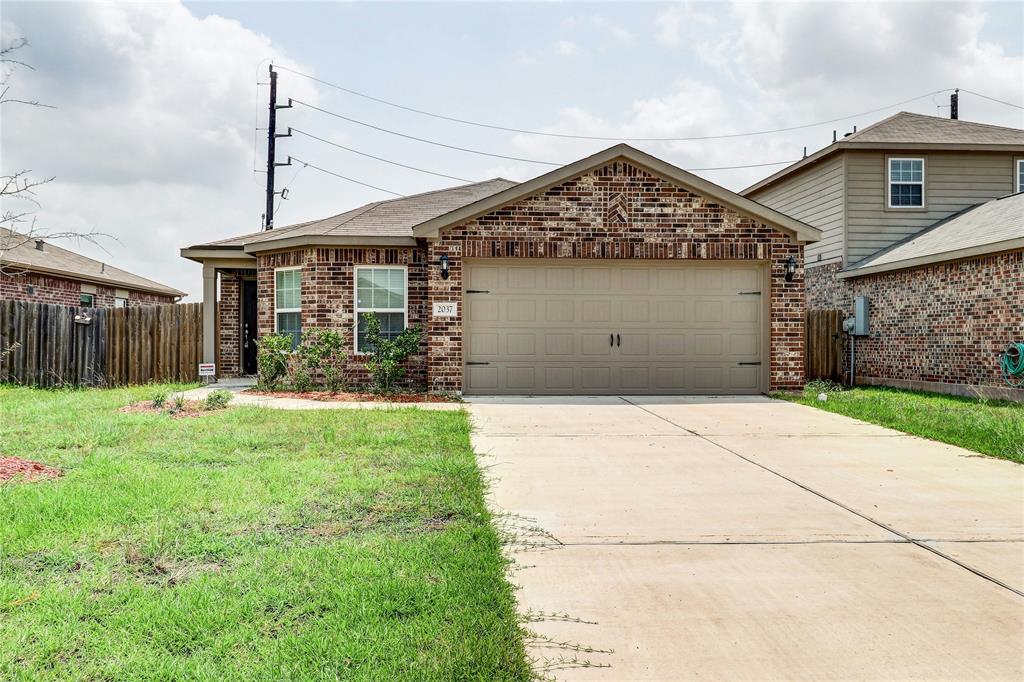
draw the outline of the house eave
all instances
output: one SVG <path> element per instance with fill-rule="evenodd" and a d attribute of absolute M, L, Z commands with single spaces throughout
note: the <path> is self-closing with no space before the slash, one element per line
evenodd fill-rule
<path fill-rule="evenodd" d="M 243 249 L 245 254 L 255 254 L 292 249 L 307 246 L 324 246 L 328 247 L 343 246 L 403 246 L 410 247 L 418 245 L 415 237 L 390 236 L 388 237 L 374 236 L 348 235 L 304 235 L 276 240 L 263 241 L 245 245 Z"/>
<path fill-rule="evenodd" d="M 419 238 L 434 239 L 445 228 L 472 220 L 509 204 L 538 193 L 613 162 L 621 160 L 637 166 L 668 181 L 690 189 L 742 214 L 781 230 L 803 243 L 821 240 L 821 231 L 773 209 L 741 196 L 689 172 L 626 145 L 617 145 L 600 152 L 420 224 L 414 228 L 414 235 Z"/>
<path fill-rule="evenodd" d="M 249 255 L 244 252 L 241 247 L 224 247 L 203 246 L 199 247 L 188 247 L 180 249 L 180 256 L 193 261 L 201 263 L 208 260 L 221 259 L 241 259 L 245 261 L 251 261 L 253 267 L 255 264 L 255 257 Z"/>
<path fill-rule="evenodd" d="M 876 274 L 909 269 L 981 256 L 994 255 L 1024 249 L 1024 237 L 939 253 L 877 265 L 852 266 L 851 268 L 839 271 L 836 276 L 841 279 L 851 279 Z"/>
<path fill-rule="evenodd" d="M 180 298 L 187 297 L 187 293 L 168 287 L 148 287 L 115 279 L 91 276 L 43 266 L 26 264 L 8 260 L 4 265 L 10 269 L 53 276 L 68 280 L 84 282 L 131 291 Z"/>

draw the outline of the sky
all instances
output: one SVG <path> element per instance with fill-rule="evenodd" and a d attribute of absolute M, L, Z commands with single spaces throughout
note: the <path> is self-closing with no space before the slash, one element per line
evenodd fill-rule
<path fill-rule="evenodd" d="M 23 169 L 54 181 L 38 190 L 35 220 L 40 233 L 99 232 L 111 237 L 61 245 L 189 292 L 189 300 L 201 299 L 201 266 L 179 257 L 179 248 L 259 230 L 264 201 L 266 134 L 268 65 L 280 64 L 279 101 L 302 101 L 278 113 L 278 127 L 301 131 L 278 141 L 277 153 L 373 186 L 358 185 L 297 162 L 277 170 L 277 187 L 289 190 L 274 212 L 276 226 L 330 216 L 372 201 L 462 184 L 457 180 L 399 167 L 313 139 L 309 135 L 381 158 L 470 182 L 499 176 L 523 181 L 554 168 L 539 162 L 568 163 L 615 143 L 517 133 L 441 120 L 362 98 L 293 72 L 411 108 L 503 128 L 613 138 L 671 138 L 742 134 L 844 119 L 777 133 L 673 142 L 633 142 L 635 146 L 686 169 L 790 162 L 831 143 L 834 129 L 841 135 L 902 110 L 948 117 L 949 88 L 958 87 L 1019 105 L 1024 103 L 1024 3 L 504 3 L 384 3 L 258 2 L 70 3 L 0 2 L 0 39 L 28 39 L 17 58 L 32 66 L 10 72 L 10 97 L 38 100 L 52 109 L 5 104 L 0 112 L 0 171 L 6 175 Z M 961 119 L 1024 128 L 1024 110 L 961 92 Z M 740 190 L 784 165 L 695 172 L 729 189 Z M 464 152 L 409 139 L 317 111 L 309 105 L 385 130 L 523 161 Z"/>

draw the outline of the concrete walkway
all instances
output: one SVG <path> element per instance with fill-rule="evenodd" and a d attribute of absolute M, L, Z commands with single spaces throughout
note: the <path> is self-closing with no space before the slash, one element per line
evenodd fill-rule
<path fill-rule="evenodd" d="M 302 399 L 251 394 L 245 392 L 254 386 L 255 381 L 247 379 L 228 379 L 183 392 L 186 400 L 202 400 L 214 390 L 222 389 L 231 391 L 234 395 L 230 406 L 256 406 L 277 409 L 291 410 L 326 409 L 388 409 L 411 408 L 430 410 L 463 410 L 464 404 L 452 402 L 430 403 L 390 402 L 373 401 L 355 402 Z"/>
<path fill-rule="evenodd" d="M 493 481 L 491 502 L 512 542 L 519 605 L 537 636 L 528 643 L 541 671 L 565 680 L 1024 679 L 1024 467 L 803 406 L 762 398 L 476 398 L 468 405 L 476 426 L 474 445 Z"/>

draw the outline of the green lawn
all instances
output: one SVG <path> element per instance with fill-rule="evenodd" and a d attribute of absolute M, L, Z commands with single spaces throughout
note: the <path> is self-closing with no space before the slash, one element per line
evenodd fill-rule
<path fill-rule="evenodd" d="M 462 412 L 321 410 L 300 412 L 234 408 L 193 418 L 117 413 L 119 406 L 154 393 L 154 388 L 52 392 L 0 386 L 0 456 L 20 456 L 64 468 L 65 476 L 50 482 L 0 484 L 0 680 L 525 680 L 531 678 L 499 539 L 483 502 L 483 480 L 470 448 L 468 419 Z"/>
<path fill-rule="evenodd" d="M 824 402 L 817 401 L 818 391 L 812 388 L 799 396 L 780 396 L 786 399 L 931 439 L 960 446 L 981 453 L 1024 463 L 1024 404 L 1002 401 L 989 401 L 887 388 L 863 387 L 828 394 L 828 400 Z"/>

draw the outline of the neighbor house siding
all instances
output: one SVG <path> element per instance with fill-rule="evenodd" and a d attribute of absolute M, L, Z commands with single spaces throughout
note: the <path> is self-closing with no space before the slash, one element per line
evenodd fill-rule
<path fill-rule="evenodd" d="M 844 156 L 840 154 L 770 186 L 766 189 L 751 194 L 750 198 L 764 205 L 775 209 L 821 230 L 823 234 L 821 241 L 805 245 L 805 260 L 808 268 L 840 260 L 843 254 L 844 206 Z"/>
<path fill-rule="evenodd" d="M 972 206 L 1013 192 L 1012 153 L 917 152 L 845 151 L 847 173 L 846 214 L 847 252 L 846 265 L 852 264 L 951 215 Z M 887 209 L 887 159 L 893 156 L 925 159 L 924 198 L 924 209 Z"/>
<path fill-rule="evenodd" d="M 177 297 L 130 290 L 125 290 L 78 280 L 31 272 L 17 271 L 0 272 L 0 299 L 9 300 L 17 300 L 73 306 L 80 306 L 80 296 L 83 292 L 83 285 L 94 295 L 94 307 L 113 307 L 119 291 L 127 294 L 127 304 L 131 306 L 175 303 Z"/>

